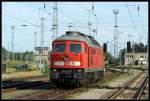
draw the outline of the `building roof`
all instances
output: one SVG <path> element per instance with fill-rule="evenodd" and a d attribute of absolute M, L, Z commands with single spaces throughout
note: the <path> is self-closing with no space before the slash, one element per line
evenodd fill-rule
<path fill-rule="evenodd" d="M 101 47 L 101 45 L 91 36 L 86 35 L 82 33 L 75 31 L 67 31 L 66 34 L 61 36 L 54 40 L 54 41 L 63 40 L 70 40 L 79 41 L 83 41 L 89 45 L 90 46 L 97 47 Z"/>
<path fill-rule="evenodd" d="M 125 54 L 147 54 L 147 52 L 133 52 L 135 53 L 131 52 L 125 52 Z"/>
<path fill-rule="evenodd" d="M 40 47 L 35 47 L 36 50 L 40 50 L 42 48 Z M 48 47 L 44 47 L 44 50 L 48 50 Z"/>

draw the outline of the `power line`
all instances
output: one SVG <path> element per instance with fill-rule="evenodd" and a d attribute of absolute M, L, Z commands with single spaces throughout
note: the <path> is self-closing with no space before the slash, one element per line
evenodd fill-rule
<path fill-rule="evenodd" d="M 39 9 L 41 10 L 47 14 L 50 15 L 52 14 L 48 11 L 47 12 L 46 5 L 45 3 L 44 5 L 45 9 Z M 33 5 L 21 3 L 19 3 L 25 5 L 29 7 L 34 8 L 38 10 L 39 8 L 33 6 Z"/>
<path fill-rule="evenodd" d="M 127 8 L 129 15 L 130 18 L 134 28 L 137 33 L 138 33 L 137 28 L 132 17 L 130 10 L 126 2 L 125 5 Z"/>
<path fill-rule="evenodd" d="M 95 7 L 94 8 L 94 3 L 92 4 L 93 14 L 94 15 L 96 22 L 95 20 L 96 28 L 97 29 L 99 27 L 104 27 L 102 26 L 98 26 L 98 24 L 106 24 L 106 23 L 96 23 L 98 21 L 100 22 L 100 19 L 99 19 L 94 11 Z M 83 7 L 84 6 L 80 6 L 84 11 L 91 12 L 91 10 Z M 109 24 L 114 24 L 112 23 L 107 23 Z M 108 29 L 104 28 L 105 29 L 107 30 Z M 88 20 L 88 22 L 89 22 L 89 21 Z M 98 32 L 97 31 L 97 33 L 98 33 Z M 97 19 L 97 20 L 96 20 L 96 19 Z"/>
<path fill-rule="evenodd" d="M 79 24 L 83 24 L 83 23 L 67 15 L 61 11 L 59 10 L 57 10 L 58 12 L 59 13 L 66 17 L 71 19 L 75 21 L 76 22 L 81 23 Z M 50 7 L 53 7 L 49 5 L 47 5 Z M 51 8 L 50 8 L 50 9 L 54 10 Z"/>
<path fill-rule="evenodd" d="M 3 15 L 17 20 L 23 22 L 34 25 L 37 25 L 35 24 L 34 24 L 25 20 L 18 18 L 16 18 L 16 17 L 5 14 L 3 14 Z"/>
<path fill-rule="evenodd" d="M 141 20 L 141 16 L 139 10 L 140 10 L 139 3 L 138 5 L 138 14 L 139 20 Z M 141 29 L 143 34 L 145 32 L 146 33 L 144 29 L 143 30 L 143 26 Z M 142 35 L 138 36 L 140 37 L 140 43 L 141 41 Z M 139 26 L 139 25 L 138 24 L 138 26 Z"/>
<path fill-rule="evenodd" d="M 147 22 L 146 19 L 144 20 L 140 20 L 134 21 L 134 23 L 145 22 Z M 113 22 L 106 22 L 104 23 L 96 23 L 99 24 L 113 24 Z M 128 21 L 125 21 L 121 22 L 123 21 L 117 23 L 126 23 L 124 24 L 128 23 L 132 23 Z M 133 26 L 133 25 L 132 24 L 132 26 Z"/>

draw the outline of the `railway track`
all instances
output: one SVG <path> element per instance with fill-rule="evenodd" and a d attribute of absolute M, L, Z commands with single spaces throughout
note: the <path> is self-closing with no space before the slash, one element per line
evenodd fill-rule
<path fill-rule="evenodd" d="M 139 89 L 133 98 L 137 100 L 141 99 L 143 93 L 148 83 L 148 78 L 147 76 Z"/>
<path fill-rule="evenodd" d="M 124 73 L 128 71 L 126 69 L 116 68 L 107 68 L 107 72 L 108 71 L 115 73 L 120 73 L 118 72 Z"/>
<path fill-rule="evenodd" d="M 38 81 L 36 80 L 41 81 L 45 80 L 49 78 L 49 76 L 45 75 L 41 75 L 43 76 L 37 76 L 25 78 L 23 78 L 19 80 L 15 79 L 16 78 L 9 80 L 5 80 L 1 82 L 2 84 L 2 88 L 5 88 L 3 89 L 8 88 L 9 88 L 19 85 L 24 84 L 31 81 Z"/>
<path fill-rule="evenodd" d="M 43 100 L 50 99 L 55 99 L 57 100 L 62 99 L 66 99 L 66 96 L 76 93 L 84 91 L 86 91 L 89 86 L 89 88 L 94 87 L 98 86 L 96 85 L 102 86 L 98 84 L 100 83 L 103 84 L 103 82 L 110 80 L 112 80 L 112 79 L 120 76 L 121 75 L 123 74 L 121 73 L 110 73 L 109 76 L 107 72 L 107 76 L 103 79 L 99 81 L 93 83 L 83 87 L 77 88 L 70 88 L 68 89 L 52 87 L 52 86 L 49 87 L 50 84 L 51 86 L 51 83 L 49 82 L 45 83 L 45 86 L 48 86 L 48 87 L 45 89 L 49 91 L 38 91 L 38 92 L 25 95 L 15 97 L 15 99 L 38 99 L 36 100 L 43 99 L 41 100 L 45 99 Z M 22 87 L 25 88 L 36 86 L 43 87 L 44 85 L 43 86 L 44 82 L 43 84 L 39 82 L 39 83 L 36 84 L 36 83 L 30 86 L 30 85 L 25 86 L 27 87 Z M 140 78 L 140 75 L 139 76 Z"/>
<path fill-rule="evenodd" d="M 125 84 L 123 84 L 125 85 L 121 87 L 120 86 L 118 90 L 114 92 L 110 92 L 106 94 L 105 99 L 119 99 L 122 97 L 120 96 L 127 95 L 126 98 L 122 98 L 125 99 L 140 99 L 145 88 L 148 82 L 148 77 L 146 73 L 141 73 L 138 75 L 133 79 L 129 81 Z M 136 93 L 133 93 L 132 89 L 130 91 L 129 88 L 134 88 L 138 89 L 136 91 Z M 144 81 L 141 83 L 141 82 L 143 79 Z M 138 85 L 139 85 L 139 87 L 135 87 Z"/>
<path fill-rule="evenodd" d="M 25 82 L 13 84 L 7 85 L 2 87 L 2 92 L 4 93 L 9 91 L 13 91 L 19 89 L 27 88 L 40 85 L 44 84 L 48 84 L 49 82 L 50 81 L 46 79 L 42 79 L 44 80 L 36 81 Z"/>
<path fill-rule="evenodd" d="M 122 74 L 120 73 L 116 74 L 112 74 L 106 76 L 108 77 L 106 77 L 102 80 L 94 83 L 93 84 L 89 84 L 89 85 L 78 88 L 69 88 L 69 89 L 50 87 L 49 91 L 44 91 L 34 94 L 30 96 L 22 96 L 15 98 L 18 99 L 65 99 L 66 96 L 72 94 L 83 91 L 87 90 L 87 87 L 91 87 L 92 86 L 97 85 L 97 83 L 104 82 L 113 78 L 115 78 L 120 75 Z"/>

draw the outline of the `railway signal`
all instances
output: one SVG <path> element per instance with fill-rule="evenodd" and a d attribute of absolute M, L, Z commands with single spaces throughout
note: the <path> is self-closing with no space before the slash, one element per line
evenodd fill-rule
<path fill-rule="evenodd" d="M 15 26 L 11 26 L 12 33 L 11 44 L 12 56 L 13 54 L 12 58 L 12 61 L 14 61 L 14 30 Z"/>

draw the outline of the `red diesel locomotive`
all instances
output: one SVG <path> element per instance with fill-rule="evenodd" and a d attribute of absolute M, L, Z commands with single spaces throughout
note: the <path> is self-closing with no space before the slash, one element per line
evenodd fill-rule
<path fill-rule="evenodd" d="M 67 31 L 66 34 L 61 36 L 53 41 L 52 46 L 51 61 L 50 78 L 51 82 L 55 84 L 56 85 L 62 84 L 81 85 L 87 84 L 97 80 L 103 78 L 105 69 L 104 66 L 104 54 L 103 49 L 97 41 L 91 36 L 86 35 L 79 32 L 73 31 Z"/>

